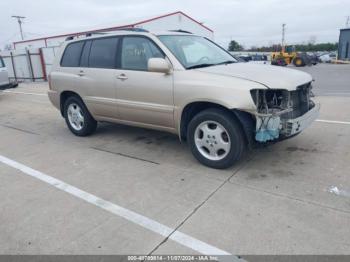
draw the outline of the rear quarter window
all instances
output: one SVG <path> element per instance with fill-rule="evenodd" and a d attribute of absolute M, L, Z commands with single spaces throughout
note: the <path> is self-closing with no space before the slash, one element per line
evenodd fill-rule
<path fill-rule="evenodd" d="M 84 41 L 79 41 L 81 42 L 77 42 L 69 44 L 68 44 L 64 52 L 61 62 L 61 66 L 64 67 L 79 67 L 80 59 L 82 51 L 82 49 L 84 45 Z"/>

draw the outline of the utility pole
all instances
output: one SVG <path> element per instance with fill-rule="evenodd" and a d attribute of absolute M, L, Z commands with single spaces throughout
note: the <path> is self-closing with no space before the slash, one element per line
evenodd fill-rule
<path fill-rule="evenodd" d="M 346 20 L 345 28 L 350 28 L 350 16 L 348 16 L 347 15 Z"/>
<path fill-rule="evenodd" d="M 285 50 L 285 28 L 286 24 L 284 22 L 282 25 L 282 44 L 281 42 L 282 46 L 282 51 L 284 54 Z"/>
<path fill-rule="evenodd" d="M 18 22 L 20 30 L 21 38 L 23 41 L 24 39 L 23 31 L 22 29 L 22 25 L 23 21 L 22 20 L 26 18 L 23 16 L 19 16 L 13 15 L 12 18 L 16 18 Z"/>

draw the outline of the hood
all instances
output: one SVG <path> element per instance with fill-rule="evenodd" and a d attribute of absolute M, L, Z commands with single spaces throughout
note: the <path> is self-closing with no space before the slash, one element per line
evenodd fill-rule
<path fill-rule="evenodd" d="M 297 86 L 299 86 L 312 81 L 311 75 L 301 71 L 293 69 L 285 68 L 278 66 L 266 65 L 262 64 L 240 63 L 231 64 L 214 66 L 196 69 L 196 71 L 239 78 L 251 81 L 257 82 L 271 89 L 286 89 L 290 91 L 295 90 Z"/>

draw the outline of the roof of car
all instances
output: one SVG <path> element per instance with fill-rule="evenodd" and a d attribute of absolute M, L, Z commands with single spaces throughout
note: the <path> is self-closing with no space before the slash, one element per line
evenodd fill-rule
<path fill-rule="evenodd" d="M 90 36 L 81 37 L 70 39 L 69 38 L 68 40 L 69 36 L 66 41 L 72 42 L 84 40 L 93 39 L 97 38 L 114 36 L 127 35 L 143 35 L 147 36 L 152 35 L 158 36 L 165 35 L 187 35 L 185 36 L 192 35 L 196 35 L 189 32 L 183 31 L 169 31 L 153 32 L 143 31 L 125 30 L 121 30 L 116 32 L 110 33 L 93 33 L 92 32 Z"/>

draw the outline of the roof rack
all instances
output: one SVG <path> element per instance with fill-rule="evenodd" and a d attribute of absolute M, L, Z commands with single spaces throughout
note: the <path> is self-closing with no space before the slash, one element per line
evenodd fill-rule
<path fill-rule="evenodd" d="M 66 37 L 65 41 L 69 41 L 74 39 L 74 36 L 70 36 Z"/>
<path fill-rule="evenodd" d="M 85 34 L 86 37 L 90 37 L 94 34 L 99 35 L 103 35 L 107 33 L 101 32 L 97 32 L 99 31 L 95 32 L 90 32 Z"/>
<path fill-rule="evenodd" d="M 127 31 L 142 32 L 149 32 L 148 30 L 141 28 L 131 27 L 129 28 L 123 28 L 115 30 L 116 31 Z"/>
<path fill-rule="evenodd" d="M 168 30 L 171 32 L 176 32 L 183 33 L 192 34 L 194 33 L 185 30 L 179 29 L 177 30 Z"/>
<path fill-rule="evenodd" d="M 148 30 L 141 28 L 137 28 L 132 27 L 128 28 L 122 28 L 114 30 L 111 31 L 125 31 L 142 32 L 149 32 Z M 93 35 L 102 35 L 107 34 L 107 32 L 103 32 L 96 31 L 92 32 L 89 32 L 85 34 L 85 37 L 91 37 Z M 74 38 L 78 36 L 79 35 L 74 35 L 66 37 L 65 41 L 69 41 L 74 39 Z"/>

